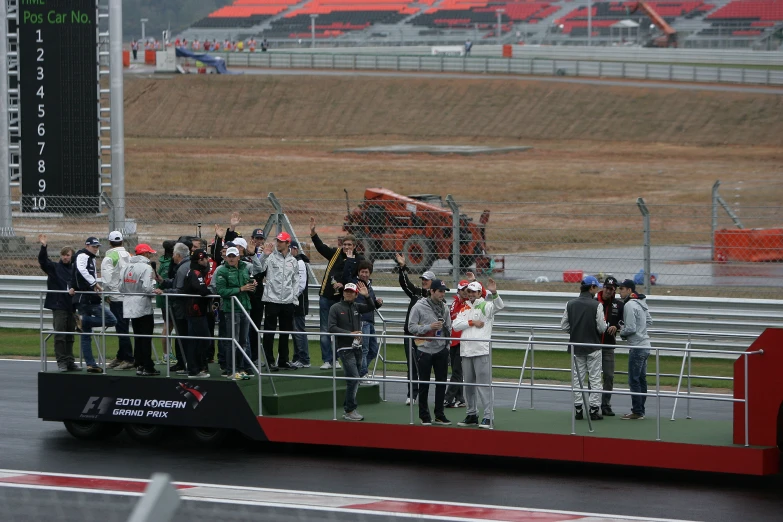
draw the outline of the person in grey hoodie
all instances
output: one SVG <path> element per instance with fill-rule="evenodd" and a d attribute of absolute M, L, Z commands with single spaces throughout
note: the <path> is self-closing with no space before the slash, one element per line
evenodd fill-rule
<path fill-rule="evenodd" d="M 637 393 L 647 393 L 647 386 L 646 369 L 651 346 L 647 329 L 653 323 L 646 301 L 646 295 L 636 293 L 634 280 L 626 279 L 617 287 L 624 303 L 623 320 L 619 334 L 630 346 L 628 376 L 630 391 Z M 621 417 L 624 420 L 644 420 L 646 396 L 642 395 L 632 395 L 632 412 Z"/>
<path fill-rule="evenodd" d="M 418 300 L 411 310 L 407 325 L 408 332 L 419 337 L 413 341 L 417 346 L 416 358 L 419 371 L 419 380 L 425 381 L 419 384 L 419 415 L 422 425 L 429 425 L 433 424 L 427 404 L 431 371 L 434 370 L 436 382 L 435 403 L 435 417 L 434 424 L 447 425 L 452 424 L 444 415 L 444 400 L 447 386 L 448 370 L 451 323 L 450 311 L 445 303 L 445 293 L 448 289 L 444 282 L 435 278 L 431 284 L 429 297 Z"/>

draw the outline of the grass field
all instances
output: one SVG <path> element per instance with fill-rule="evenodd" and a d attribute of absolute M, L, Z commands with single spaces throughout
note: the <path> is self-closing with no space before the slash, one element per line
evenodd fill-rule
<path fill-rule="evenodd" d="M 34 358 L 40 358 L 40 337 L 37 331 L 21 329 L 1 329 L 4 341 L 0 351 L 0 356 L 14 356 Z M 733 376 L 733 361 L 719 359 L 692 359 L 692 371 L 694 375 L 729 377 Z M 534 354 L 536 368 L 569 368 L 570 364 L 567 353 L 562 352 L 538 351 Z M 524 352 L 515 350 L 495 349 L 493 353 L 493 366 L 522 366 Z M 661 357 L 661 373 L 679 374 L 681 362 L 681 358 L 669 357 Z M 547 380 L 565 382 L 569 380 L 569 372 L 536 371 L 536 381 Z M 703 379 L 692 379 L 692 385 L 696 387 L 713 388 L 732 388 L 731 381 L 718 381 Z M 389 345 L 387 349 L 387 357 L 389 361 L 405 361 L 402 345 Z M 494 369 L 493 376 L 498 379 L 519 380 L 519 370 L 507 369 Z M 320 364 L 320 345 L 316 342 L 310 342 L 310 351 L 313 365 Z M 113 357 L 117 350 L 117 338 L 107 337 L 106 343 L 109 359 Z M 627 355 L 616 354 L 616 368 L 618 372 L 627 370 Z M 654 386 L 655 359 L 653 353 L 648 363 L 648 379 L 650 386 Z M 405 372 L 405 364 L 390 364 L 386 367 L 389 372 Z M 673 377 L 661 377 L 661 384 L 665 386 L 676 386 L 678 380 Z M 54 358 L 53 338 L 47 344 L 48 357 Z M 626 375 L 617 375 L 615 381 L 619 385 L 627 385 Z M 525 380 L 529 380 L 530 370 L 525 371 Z M 75 348 L 78 352 L 79 338 L 75 342 Z M 381 372 L 381 364 L 379 360 L 377 372 Z M 161 343 L 154 342 L 159 347 Z"/>

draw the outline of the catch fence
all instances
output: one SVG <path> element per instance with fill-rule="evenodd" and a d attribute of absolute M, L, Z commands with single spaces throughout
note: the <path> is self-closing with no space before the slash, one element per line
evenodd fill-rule
<path fill-rule="evenodd" d="M 327 200 L 301 199 L 204 197 L 131 194 L 122 203 L 105 197 L 85 209 L 83 201 L 49 197 L 45 211 L 13 214 L 15 237 L 3 239 L 0 261 L 3 275 L 41 275 L 36 260 L 38 234 L 47 234 L 50 257 L 56 257 L 65 244 L 79 249 L 88 235 L 102 239 L 102 251 L 110 247 L 106 238 L 110 230 L 124 230 L 129 248 L 142 241 L 162 252 L 162 241 L 183 236 L 201 236 L 211 243 L 217 229 L 221 234 L 231 226 L 231 215 L 237 213 L 236 231 L 249 241 L 252 229 L 264 228 L 269 241 L 282 229 L 291 233 L 311 260 L 314 276 L 310 283 L 320 282 L 327 260 L 314 249 L 310 235 L 310 219 L 314 218 L 317 234 L 327 245 L 338 246 L 349 231 L 357 238 L 357 250 L 374 262 L 373 280 L 377 286 L 397 286 L 396 254 L 402 254 L 413 276 L 429 269 L 452 285 L 471 270 L 481 279 L 491 276 L 506 290 L 572 291 L 585 275 L 634 279 L 646 293 L 724 297 L 775 297 L 783 282 L 783 207 L 779 204 L 748 205 L 751 198 L 723 200 L 716 185 L 711 205 L 646 204 L 642 198 L 621 204 L 538 202 L 464 201 L 429 195 L 402 197 L 388 191 L 368 189 L 363 199 Z M 125 206 L 126 223 L 113 223 L 108 210 L 119 203 Z"/>

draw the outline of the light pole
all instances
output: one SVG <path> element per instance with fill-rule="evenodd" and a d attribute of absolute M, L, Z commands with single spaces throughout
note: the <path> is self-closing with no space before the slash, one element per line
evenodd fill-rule
<path fill-rule="evenodd" d="M 500 43 L 501 39 L 501 33 L 502 15 L 505 11 L 506 10 L 501 8 L 496 10 L 497 18 L 497 34 L 498 44 Z"/>
<path fill-rule="evenodd" d="M 147 18 L 143 18 L 139 21 L 141 21 L 141 41 L 144 42 L 146 41 L 145 26 L 145 24 L 149 21 Z"/>
<path fill-rule="evenodd" d="M 591 47 L 592 35 L 592 0 L 587 0 L 588 28 L 588 36 L 587 45 Z"/>
<path fill-rule="evenodd" d="M 316 18 L 320 15 L 316 14 L 310 14 L 311 20 L 311 48 L 315 48 L 315 22 Z"/>

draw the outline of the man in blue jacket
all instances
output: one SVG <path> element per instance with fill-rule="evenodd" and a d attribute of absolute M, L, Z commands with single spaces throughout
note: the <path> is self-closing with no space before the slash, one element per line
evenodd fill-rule
<path fill-rule="evenodd" d="M 73 312 L 72 297 L 66 291 L 70 290 L 70 284 L 73 267 L 71 260 L 75 249 L 66 246 L 60 250 L 60 260 L 55 263 L 49 259 L 47 249 L 47 236 L 39 233 L 38 240 L 41 245 L 38 257 L 38 261 L 41 268 L 47 275 L 47 290 L 60 292 L 54 293 L 47 293 L 44 306 L 53 312 L 53 327 L 56 332 L 54 345 L 58 371 L 80 371 L 79 367 L 74 361 L 73 349 L 74 337 L 73 333 L 76 329 L 76 318 Z"/>

